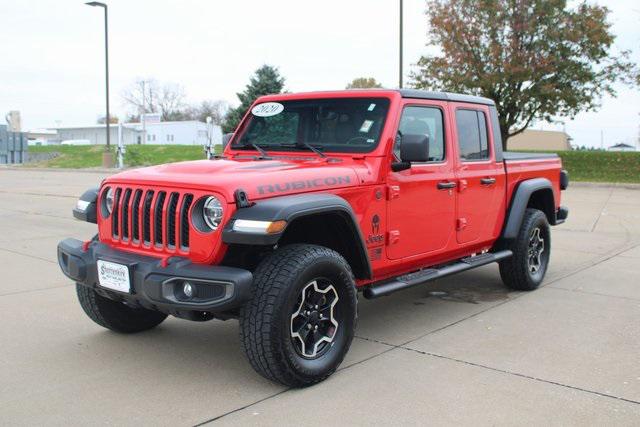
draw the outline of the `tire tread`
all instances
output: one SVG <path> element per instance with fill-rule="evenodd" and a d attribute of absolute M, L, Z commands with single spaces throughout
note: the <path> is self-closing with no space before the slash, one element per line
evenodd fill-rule
<path fill-rule="evenodd" d="M 353 276 L 350 267 L 341 255 L 330 249 L 320 246 L 305 244 L 293 244 L 279 249 L 268 257 L 259 265 L 254 273 L 254 283 L 252 299 L 242 308 L 240 320 L 240 336 L 244 351 L 254 369 L 268 379 L 289 386 L 307 386 L 324 380 L 334 372 L 337 366 L 323 375 L 310 379 L 301 375 L 288 363 L 277 333 L 279 315 L 281 308 L 279 302 L 290 286 L 294 282 L 299 271 L 319 258 L 330 257 L 340 262 L 349 281 L 353 282 Z M 348 345 L 344 352 L 348 350 Z"/>

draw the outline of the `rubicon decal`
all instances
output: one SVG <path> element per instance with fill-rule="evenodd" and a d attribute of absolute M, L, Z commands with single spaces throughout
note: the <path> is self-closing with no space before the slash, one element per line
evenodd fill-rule
<path fill-rule="evenodd" d="M 349 184 L 352 179 L 348 176 L 338 176 L 336 177 L 318 178 L 314 179 L 294 181 L 281 183 L 261 185 L 257 187 L 258 194 L 280 193 L 295 190 L 310 189 L 322 187 L 328 187 L 345 184 Z"/>

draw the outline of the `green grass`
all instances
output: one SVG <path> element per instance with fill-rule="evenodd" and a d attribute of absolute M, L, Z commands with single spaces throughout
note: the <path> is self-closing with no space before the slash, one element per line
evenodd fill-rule
<path fill-rule="evenodd" d="M 640 183 L 640 152 L 569 151 L 557 153 L 562 157 L 563 167 L 568 170 L 572 181 L 636 183 Z M 128 147 L 125 156 L 125 163 L 127 167 L 160 164 L 188 160 L 205 159 L 202 146 L 166 145 L 137 145 Z M 65 168 L 89 168 L 101 166 L 101 154 L 104 146 L 35 146 L 28 149 L 32 152 L 57 152 L 61 154 L 54 159 L 29 165 L 40 167 Z"/>
<path fill-rule="evenodd" d="M 152 165 L 189 160 L 205 159 L 203 146 L 167 145 L 136 145 L 126 147 L 125 162 L 126 167 Z M 28 151 L 35 153 L 46 152 L 58 152 L 59 156 L 51 160 L 33 163 L 28 166 L 58 168 L 91 168 L 100 167 L 102 163 L 102 153 L 105 146 L 31 146 Z M 111 149 L 113 153 L 115 158 L 115 149 Z"/>
<path fill-rule="evenodd" d="M 615 183 L 640 183 L 640 152 L 613 152 L 591 151 L 570 151 L 558 153 L 562 159 L 563 168 L 569 172 L 570 181 L 606 182 Z"/>

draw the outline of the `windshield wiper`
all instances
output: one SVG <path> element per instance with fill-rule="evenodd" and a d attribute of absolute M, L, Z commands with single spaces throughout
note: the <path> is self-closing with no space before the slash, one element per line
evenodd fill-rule
<path fill-rule="evenodd" d="M 271 158 L 268 153 L 268 152 L 258 145 L 254 143 L 246 143 L 245 142 L 244 147 L 252 147 L 257 151 L 260 153 L 260 157 L 263 159 L 267 160 L 271 159 Z"/>
<path fill-rule="evenodd" d="M 320 156 L 320 157 L 325 158 L 327 157 L 321 150 L 306 142 L 300 142 L 302 143 L 290 144 L 280 144 L 281 147 L 292 148 L 306 148 L 312 151 Z"/>

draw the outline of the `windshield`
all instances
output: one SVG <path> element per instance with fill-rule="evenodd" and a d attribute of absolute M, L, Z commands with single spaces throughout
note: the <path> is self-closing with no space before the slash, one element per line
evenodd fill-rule
<path fill-rule="evenodd" d="M 247 120 L 232 144 L 233 149 L 255 149 L 254 145 L 267 150 L 309 150 L 310 146 L 322 151 L 333 152 L 369 152 L 377 146 L 382 131 L 389 106 L 389 100 L 385 98 L 337 98 L 333 99 L 316 99 L 260 103 L 253 107 Z"/>

